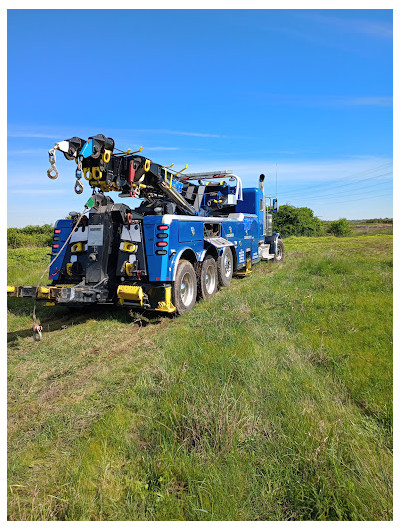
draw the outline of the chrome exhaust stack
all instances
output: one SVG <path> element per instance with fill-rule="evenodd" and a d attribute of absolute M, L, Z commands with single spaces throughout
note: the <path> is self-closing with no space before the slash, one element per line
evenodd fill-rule
<path fill-rule="evenodd" d="M 267 236 L 267 222 L 266 203 L 264 189 L 264 185 L 265 175 L 261 174 L 259 178 L 259 189 L 261 190 L 262 194 L 262 200 L 263 220 L 263 236 Z"/>

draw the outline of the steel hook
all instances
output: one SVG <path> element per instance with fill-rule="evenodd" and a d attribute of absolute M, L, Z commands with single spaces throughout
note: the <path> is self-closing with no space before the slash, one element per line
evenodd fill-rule
<path fill-rule="evenodd" d="M 35 322 L 33 325 L 33 337 L 34 341 L 40 341 L 42 338 L 42 333 L 43 327 Z"/>
<path fill-rule="evenodd" d="M 55 165 L 53 163 L 50 168 L 47 170 L 47 174 L 50 179 L 57 179 L 58 177 L 58 171 Z"/>
<path fill-rule="evenodd" d="M 77 194 L 81 194 L 82 193 L 84 189 L 82 184 L 79 179 L 77 179 L 75 185 L 74 189 Z"/>

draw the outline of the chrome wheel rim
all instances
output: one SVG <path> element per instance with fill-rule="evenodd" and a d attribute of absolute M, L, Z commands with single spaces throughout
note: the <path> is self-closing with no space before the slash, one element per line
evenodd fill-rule
<path fill-rule="evenodd" d="M 282 250 L 280 246 L 278 244 L 277 248 L 276 257 L 277 260 L 281 260 L 282 258 Z"/>
<path fill-rule="evenodd" d="M 205 285 L 207 293 L 213 293 L 214 290 L 216 285 L 216 280 L 215 269 L 210 265 L 209 265 L 206 270 L 205 275 Z"/>
<path fill-rule="evenodd" d="M 192 277 L 189 273 L 185 273 L 182 278 L 180 291 L 181 293 L 181 300 L 184 305 L 187 306 L 192 302 L 194 294 L 194 282 Z"/>
<path fill-rule="evenodd" d="M 226 277 L 229 277 L 231 273 L 232 265 L 231 266 L 231 261 L 228 256 L 225 255 L 224 260 L 224 269 Z"/>

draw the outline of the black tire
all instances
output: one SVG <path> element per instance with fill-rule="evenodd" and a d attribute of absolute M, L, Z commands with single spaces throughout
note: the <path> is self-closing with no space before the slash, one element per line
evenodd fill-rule
<path fill-rule="evenodd" d="M 205 260 L 203 261 L 200 273 L 199 280 L 199 297 L 205 299 L 214 296 L 217 291 L 218 287 L 218 278 L 217 265 L 214 259 L 210 256 L 206 256 Z"/>
<path fill-rule="evenodd" d="M 197 278 L 192 264 L 186 260 L 181 260 L 178 265 L 177 270 L 176 277 L 172 287 L 172 301 L 176 309 L 177 314 L 181 315 L 192 308 L 196 302 L 197 292 Z"/>
<path fill-rule="evenodd" d="M 233 259 L 233 255 L 230 247 L 225 247 L 222 254 L 218 258 L 217 266 L 218 274 L 218 283 L 220 287 L 226 287 L 230 284 L 233 274 L 233 266 L 234 264 Z"/>
<path fill-rule="evenodd" d="M 277 242 L 277 247 L 273 260 L 275 262 L 282 262 L 284 259 L 285 254 L 284 245 L 281 239 L 278 239 Z"/>

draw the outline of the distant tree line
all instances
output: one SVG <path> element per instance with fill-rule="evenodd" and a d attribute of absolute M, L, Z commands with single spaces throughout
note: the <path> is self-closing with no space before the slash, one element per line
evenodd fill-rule
<path fill-rule="evenodd" d="M 393 218 L 372 218 L 374 219 L 369 219 L 365 220 L 365 223 L 370 224 L 379 224 L 377 223 L 384 224 L 393 224 Z"/>
<path fill-rule="evenodd" d="M 279 232 L 283 238 L 291 236 L 322 236 L 327 234 L 331 234 L 337 236 L 346 236 L 352 234 L 352 227 L 348 220 L 344 218 L 334 221 L 328 222 L 324 222 L 314 215 L 314 213 L 309 207 L 295 207 L 287 204 L 280 207 L 278 212 L 273 214 L 273 228 L 275 232 Z M 38 247 L 51 246 L 54 228 L 50 223 L 43 225 L 29 225 L 23 228 L 7 228 L 7 243 L 9 248 L 30 247 Z M 378 223 L 385 224 L 393 224 L 393 218 L 373 218 L 364 221 L 368 224 Z"/>

